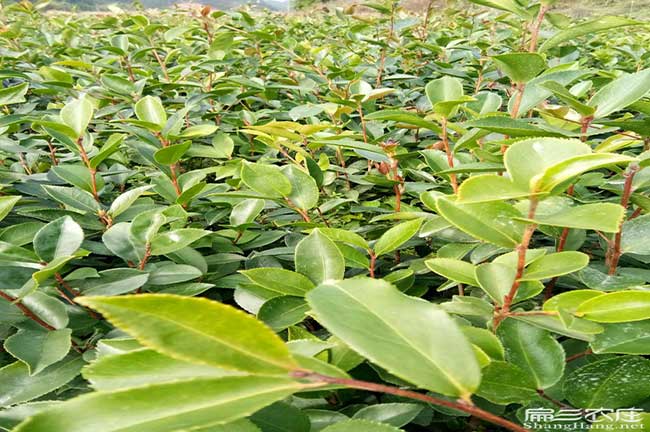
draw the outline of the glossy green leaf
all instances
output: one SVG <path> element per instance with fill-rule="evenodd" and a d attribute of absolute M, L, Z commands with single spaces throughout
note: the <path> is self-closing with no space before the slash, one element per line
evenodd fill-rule
<path fill-rule="evenodd" d="M 307 173 L 294 165 L 289 165 L 282 168 L 282 173 L 289 181 L 291 185 L 291 192 L 287 197 L 291 203 L 290 205 L 295 206 L 303 210 L 308 210 L 314 207 L 318 204 L 319 194 L 319 190 L 315 180 Z"/>
<path fill-rule="evenodd" d="M 266 197 L 273 198 L 279 198 L 288 197 L 292 191 L 292 185 L 289 180 L 278 167 L 272 165 L 254 164 L 246 162 L 242 163 L 241 178 L 243 183 L 250 188 Z"/>
<path fill-rule="evenodd" d="M 501 202 L 466 204 L 455 203 L 447 198 L 439 198 L 436 202 L 438 212 L 452 225 L 476 238 L 504 247 L 515 247 L 521 240 L 525 227 L 523 223 L 518 223 L 512 219 L 522 216 L 515 208 L 508 204 Z"/>
<path fill-rule="evenodd" d="M 542 72 L 546 67 L 546 61 L 544 57 L 538 53 L 524 52 L 513 52 L 497 55 L 492 57 L 497 67 L 505 73 L 513 82 L 522 83 L 530 81 Z"/>
<path fill-rule="evenodd" d="M 374 253 L 378 256 L 391 252 L 399 248 L 418 232 L 422 224 L 423 220 L 418 218 L 410 221 L 400 223 L 386 231 L 376 242 L 373 247 Z"/>
<path fill-rule="evenodd" d="M 22 362 L 18 361 L 0 368 L 0 407 L 5 407 L 32 400 L 49 393 L 64 385 L 69 382 L 78 375 L 84 363 L 82 359 L 78 357 L 69 357 L 46 368 L 36 375 L 30 375 L 28 366 Z"/>
<path fill-rule="evenodd" d="M 79 98 L 81 99 L 76 99 L 69 102 L 61 109 L 60 116 L 63 123 L 74 131 L 76 139 L 77 138 L 81 137 L 84 133 L 93 116 L 94 109 L 92 104 L 86 98 Z"/>
<path fill-rule="evenodd" d="M 151 240 L 151 255 L 163 255 L 171 253 L 190 245 L 194 242 L 207 235 L 211 234 L 211 231 L 193 228 L 182 228 L 180 229 L 164 232 L 157 235 Z"/>
<path fill-rule="evenodd" d="M 397 427 L 401 427 L 406 425 L 416 418 L 419 413 L 424 409 L 423 405 L 412 403 L 383 403 L 369 406 L 361 409 L 354 414 L 353 419 L 363 419 L 391 425 Z"/>
<path fill-rule="evenodd" d="M 29 83 L 25 82 L 20 84 L 0 89 L 0 106 L 3 106 L 13 104 L 22 103 L 26 101 L 25 96 L 27 92 L 29 87 Z"/>
<path fill-rule="evenodd" d="M 167 115 L 159 98 L 152 96 L 145 96 L 136 103 L 134 107 L 134 111 L 138 119 L 145 122 L 158 126 L 159 129 L 162 129 L 167 121 Z"/>
<path fill-rule="evenodd" d="M 627 356 L 620 356 L 590 363 L 575 370 L 566 377 L 563 386 L 566 397 L 572 405 L 581 408 L 592 408 L 607 407 L 612 409 L 633 406 L 650 396 L 650 360 L 641 357 Z"/>
<path fill-rule="evenodd" d="M 141 295 L 132 296 L 110 297 L 86 297 L 76 300 L 83 305 L 98 310 L 102 315 L 145 345 L 171 357 L 183 360 L 256 373 L 277 374 L 285 372 L 295 366 L 283 342 L 264 325 L 242 312 L 220 303 L 201 298 L 191 298 L 169 295 Z"/>
<path fill-rule="evenodd" d="M 589 262 L 589 256 L 583 253 L 574 251 L 564 251 L 546 255 L 533 262 L 526 268 L 521 280 L 535 280 L 546 279 L 575 272 L 587 266 Z"/>
<path fill-rule="evenodd" d="M 49 366 L 63 359 L 69 352 L 71 345 L 71 329 L 66 329 L 50 331 L 22 329 L 5 340 L 4 345 L 5 350 L 13 356 L 27 365 L 28 369 L 30 375 L 35 375 L 39 373 Z"/>
<path fill-rule="evenodd" d="M 650 319 L 650 292 L 640 291 L 619 291 L 596 297 L 586 301 L 577 308 L 576 313 L 579 316 L 592 321 L 606 323 L 612 323 L 638 321 L 646 319 Z"/>
<path fill-rule="evenodd" d="M 308 277 L 315 284 L 319 284 L 323 282 L 328 281 L 343 279 L 345 271 L 345 259 L 335 243 L 318 230 L 314 230 L 305 238 L 298 243 L 295 250 L 295 266 L 297 272 Z"/>
<path fill-rule="evenodd" d="M 577 39 L 582 36 L 610 30 L 616 28 L 641 24 L 641 22 L 627 18 L 614 16 L 603 16 L 581 23 L 572 26 L 557 32 L 557 33 L 543 43 L 540 47 L 540 51 L 546 51 L 564 42 Z"/>
<path fill-rule="evenodd" d="M 22 196 L 0 196 L 0 221 L 6 217 L 10 213 L 13 208 L 20 200 Z"/>
<path fill-rule="evenodd" d="M 458 191 L 458 203 L 478 203 L 523 198 L 528 197 L 531 192 L 527 189 L 522 189 L 506 177 L 488 174 L 489 175 L 479 175 L 471 177 L 462 183 Z"/>
<path fill-rule="evenodd" d="M 477 394 L 493 403 L 505 405 L 511 403 L 525 403 L 532 400 L 537 396 L 536 383 L 533 377 L 528 373 L 514 364 L 501 361 L 493 361 L 483 369 L 483 378 Z"/>
<path fill-rule="evenodd" d="M 322 432 L 403 432 L 402 430 L 390 425 L 362 419 L 353 419 L 342 421 L 322 429 Z"/>
<path fill-rule="evenodd" d="M 257 269 L 242 270 L 241 273 L 247 277 L 250 281 L 259 285 L 269 290 L 283 295 L 296 296 L 303 296 L 315 286 L 310 279 L 302 274 L 285 269 L 275 268 L 255 268 Z"/>
<path fill-rule="evenodd" d="M 480 369 L 470 344 L 452 319 L 438 306 L 422 300 L 407 296 L 385 281 L 368 279 L 354 279 L 335 283 L 324 283 L 308 293 L 307 299 L 318 321 L 352 348 L 391 373 L 426 389 L 452 396 L 467 397 L 476 390 L 480 381 Z M 392 347 L 391 351 L 383 349 L 388 342 Z M 408 316 L 408 321 L 402 318 Z"/>
<path fill-rule="evenodd" d="M 559 381 L 564 373 L 565 361 L 565 355 L 564 350 L 558 341 L 548 332 L 539 328 L 523 322 L 511 319 L 506 319 L 498 327 L 497 334 L 504 345 L 506 361 L 516 365 L 533 378 L 538 389 L 544 389 L 550 387 Z"/>
<path fill-rule="evenodd" d="M 158 150 L 154 153 L 154 159 L 159 163 L 165 165 L 172 165 L 178 162 L 189 149 L 191 146 L 191 141 L 187 141 L 180 144 L 169 145 Z"/>
<path fill-rule="evenodd" d="M 46 225 L 37 232 L 34 238 L 34 249 L 42 261 L 49 262 L 58 258 L 70 256 L 78 250 L 84 239 L 84 234 L 82 228 L 69 216 L 64 216 Z"/>
<path fill-rule="evenodd" d="M 534 219 L 529 221 L 542 225 L 581 229 L 588 229 L 611 233 L 618 231 L 625 214 L 623 207 L 618 204 L 608 203 L 594 203 L 570 207 L 553 214 L 547 215 L 538 215 Z"/>
<path fill-rule="evenodd" d="M 17 427 L 16 432 L 87 432 L 89 428 L 97 432 L 113 432 L 130 430 L 137 430 L 142 432 L 165 431 L 173 431 L 218 425 L 242 418 L 251 414 L 259 409 L 300 390 L 300 384 L 287 378 L 279 377 L 243 376 L 242 377 L 200 378 L 184 381 L 151 385 L 147 387 L 89 394 L 75 398 L 36 415 L 30 418 Z M 129 405 L 128 415 L 120 408 Z"/>
<path fill-rule="evenodd" d="M 479 286 L 475 276 L 475 266 L 472 264 L 462 260 L 446 258 L 434 258 L 425 261 L 425 265 L 432 271 L 448 279 L 461 283 L 474 286 Z"/>

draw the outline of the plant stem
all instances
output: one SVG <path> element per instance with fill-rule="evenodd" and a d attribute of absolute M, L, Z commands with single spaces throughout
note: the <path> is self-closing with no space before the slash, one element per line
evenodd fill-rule
<path fill-rule="evenodd" d="M 609 245 L 607 254 L 610 258 L 609 263 L 609 275 L 614 275 L 616 272 L 619 260 L 622 253 L 621 250 L 621 243 L 623 222 L 621 222 L 618 232 L 615 235 L 614 241 Z M 632 185 L 635 174 L 640 170 L 638 164 L 631 164 L 624 174 L 625 180 L 623 192 L 621 199 L 621 206 L 627 210 L 632 192 Z"/>
<path fill-rule="evenodd" d="M 560 235 L 556 249 L 556 252 L 562 252 L 565 247 L 569 232 L 569 228 L 565 227 Z M 553 290 L 556 284 L 559 277 L 556 276 L 548 283 L 545 289 L 544 298 L 546 301 L 552 297 Z M 567 191 L 567 196 L 572 196 L 574 192 L 574 185 L 571 185 Z"/>
<path fill-rule="evenodd" d="M 441 399 L 414 391 L 406 390 L 396 387 L 353 379 L 333 377 L 328 376 L 309 371 L 299 370 L 292 372 L 292 377 L 306 379 L 313 382 L 340 385 L 351 388 L 393 395 L 421 401 L 426 403 L 458 410 L 471 414 L 471 415 L 514 432 L 529 432 L 529 430 L 510 421 L 483 410 L 472 404 L 471 401 L 464 399 L 453 401 Z"/>
<path fill-rule="evenodd" d="M 371 278 L 375 278 L 375 272 L 376 260 L 377 256 L 376 255 L 372 249 L 368 249 L 368 251 L 370 258 L 369 270 L 369 274 Z"/>
<path fill-rule="evenodd" d="M 516 83 L 515 86 L 516 93 L 511 113 L 510 114 L 513 119 L 517 118 L 519 115 L 519 111 L 521 104 L 526 84 L 522 82 L 520 83 Z"/>
<path fill-rule="evenodd" d="M 586 142 L 587 140 L 587 135 L 588 129 L 594 117 L 592 116 L 581 117 L 581 134 L 580 138 L 582 142 Z"/>
<path fill-rule="evenodd" d="M 546 12 L 550 9 L 549 5 L 541 4 L 538 14 L 535 20 L 530 28 L 531 36 L 529 48 L 529 52 L 535 52 L 537 49 L 537 45 L 539 34 L 540 29 L 544 19 Z"/>
<path fill-rule="evenodd" d="M 580 358 L 584 357 L 593 353 L 594 352 L 590 349 L 588 349 L 584 351 L 573 355 L 566 358 L 566 362 L 570 362 Z"/>
<path fill-rule="evenodd" d="M 381 53 L 380 64 L 378 68 L 378 72 L 375 87 L 378 88 L 382 85 L 382 78 L 385 66 L 385 63 L 388 46 L 393 37 L 394 32 L 394 28 L 395 16 L 397 2 L 393 1 L 391 9 L 390 24 L 389 33 L 387 37 L 386 44 Z"/>
<path fill-rule="evenodd" d="M 144 270 L 145 267 L 151 255 L 151 245 L 148 241 L 145 245 L 145 249 L 144 254 L 138 266 L 139 271 L 140 270 Z"/>
<path fill-rule="evenodd" d="M 362 106 L 360 102 L 358 102 L 357 106 L 357 110 L 360 118 L 360 122 L 361 124 L 364 142 L 364 143 L 368 144 L 368 138 L 366 124 L 365 118 L 363 113 Z"/>
<path fill-rule="evenodd" d="M 92 192 L 93 196 L 98 203 L 100 200 L 97 189 L 96 176 L 96 170 L 92 167 L 89 159 L 83 145 L 83 137 L 78 138 L 76 143 L 80 153 L 80 155 L 83 161 L 90 173 L 91 180 L 91 184 Z"/>
<path fill-rule="evenodd" d="M 453 154 L 452 153 L 449 145 L 448 134 L 448 122 L 446 117 L 442 117 L 441 122 L 441 130 L 442 128 L 441 136 L 441 140 L 444 147 L 447 158 L 447 161 L 450 168 L 454 168 Z M 457 193 L 458 189 L 458 184 L 456 174 L 450 174 L 450 178 L 452 187 L 454 193 Z"/>
<path fill-rule="evenodd" d="M 520 279 L 523 274 L 526 262 L 526 253 L 537 225 L 533 223 L 526 226 L 521 242 L 516 248 L 518 255 L 517 268 L 515 278 L 509 292 L 504 298 L 503 305 L 500 312 L 500 316 L 495 318 L 495 329 L 502 319 L 510 313 L 510 309 L 520 284 Z M 530 198 L 528 215 L 527 218 L 532 220 L 535 217 L 538 201 L 534 196 Z"/>
<path fill-rule="evenodd" d="M 0 291 L 0 298 L 3 298 L 18 307 L 24 315 L 38 324 L 44 328 L 50 331 L 56 330 L 55 328 L 40 318 L 19 300 L 10 295 Z"/>

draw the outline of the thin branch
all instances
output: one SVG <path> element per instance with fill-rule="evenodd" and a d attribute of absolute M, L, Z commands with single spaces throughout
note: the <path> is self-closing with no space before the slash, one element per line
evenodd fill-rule
<path fill-rule="evenodd" d="M 341 385 L 350 388 L 394 395 L 416 400 L 465 412 L 473 416 L 502 427 L 514 432 L 529 432 L 529 430 L 508 420 L 495 415 L 472 404 L 468 397 L 454 401 L 441 399 L 425 394 L 386 385 L 352 379 L 333 377 L 323 375 L 309 371 L 298 370 L 291 373 L 293 377 L 305 379 L 314 382 L 329 384 Z"/>
<path fill-rule="evenodd" d="M 621 249 L 622 231 L 623 223 L 621 223 L 613 241 L 608 249 L 609 263 L 609 275 L 614 275 L 616 272 L 619 260 L 622 253 Z M 621 206 L 627 210 L 632 192 L 632 185 L 634 177 L 639 170 L 638 164 L 631 164 L 624 174 L 625 180 L 623 192 L 621 199 Z"/>
<path fill-rule="evenodd" d="M 0 291 L 0 297 L 3 298 L 18 307 L 24 315 L 44 328 L 50 331 L 56 330 L 56 328 L 52 326 L 40 318 L 19 300 L 10 295 Z"/>

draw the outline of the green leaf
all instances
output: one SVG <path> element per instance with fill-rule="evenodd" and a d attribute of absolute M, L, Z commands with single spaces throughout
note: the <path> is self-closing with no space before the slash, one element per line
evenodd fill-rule
<path fill-rule="evenodd" d="M 240 373 L 202 364 L 192 363 L 172 358 L 161 354 L 153 350 L 140 348 L 132 351 L 102 356 L 85 367 L 82 372 L 85 379 L 89 380 L 95 390 L 108 391 L 138 387 L 165 382 L 187 380 L 199 378 L 213 378 L 239 374 Z"/>
<path fill-rule="evenodd" d="M 233 207 L 229 220 L 230 224 L 234 226 L 238 226 L 250 223 L 252 223 L 257 216 L 262 212 L 265 206 L 265 201 L 260 199 L 244 199 Z"/>
<path fill-rule="evenodd" d="M 466 101 L 463 99 L 464 93 L 462 82 L 457 78 L 449 76 L 445 76 L 430 82 L 425 86 L 425 93 L 435 112 L 445 117 L 453 116 L 457 110 L 457 105 Z"/>
<path fill-rule="evenodd" d="M 345 271 L 345 260 L 342 254 L 334 242 L 316 229 L 298 243 L 295 249 L 295 265 L 296 271 L 308 277 L 315 285 L 327 281 L 343 279 Z"/>
<path fill-rule="evenodd" d="M 563 385 L 565 396 L 573 406 L 583 408 L 595 408 L 606 407 L 611 409 L 634 406 L 650 396 L 650 360 L 641 357 L 629 356 L 611 358 L 590 363 L 572 372 L 566 378 Z"/>
<path fill-rule="evenodd" d="M 499 115 L 488 115 L 488 116 L 468 121 L 462 124 L 465 127 L 472 127 L 482 129 L 487 131 L 511 136 L 512 137 L 533 137 L 537 136 L 541 137 L 556 136 L 558 134 L 537 127 L 527 121 Z"/>
<path fill-rule="evenodd" d="M 198 125 L 194 125 L 189 127 L 182 131 L 182 133 L 178 136 L 181 138 L 195 138 L 208 136 L 213 134 L 218 128 L 215 124 L 200 124 Z"/>
<path fill-rule="evenodd" d="M 23 103 L 26 101 L 25 96 L 27 92 L 29 87 L 29 83 L 26 82 L 13 86 L 0 89 L 0 106 L 3 106 L 12 104 Z"/>
<path fill-rule="evenodd" d="M 646 319 L 650 319 L 650 292 L 642 291 L 619 291 L 595 297 L 582 303 L 576 310 L 576 315 L 592 321 L 606 323 L 613 323 L 637 321 Z"/>
<path fill-rule="evenodd" d="M 546 81 L 540 84 L 540 86 L 550 91 L 561 100 L 566 103 L 583 117 L 593 116 L 595 112 L 595 108 L 585 104 L 580 101 L 579 98 L 574 95 L 561 84 L 554 81 Z"/>
<path fill-rule="evenodd" d="M 267 300 L 261 307 L 256 317 L 275 331 L 279 332 L 291 326 L 302 322 L 306 317 L 306 313 L 309 312 L 309 307 L 303 298 L 290 296 L 278 296 Z"/>
<path fill-rule="evenodd" d="M 621 253 L 630 253 L 644 255 L 650 254 L 650 225 L 650 213 L 636 218 L 625 221 L 622 227 L 621 246 Z"/>
<path fill-rule="evenodd" d="M 411 125 L 431 130 L 435 132 L 440 132 L 440 126 L 433 122 L 426 120 L 418 115 L 406 111 L 396 110 L 384 110 L 380 111 L 376 111 L 365 116 L 365 120 L 394 121 L 403 124 Z"/>
<path fill-rule="evenodd" d="M 477 175 L 471 177 L 462 183 L 458 191 L 458 203 L 474 203 L 498 201 L 522 198 L 528 197 L 530 193 L 528 189 L 521 189 L 507 177 L 489 174 L 487 175 Z"/>
<path fill-rule="evenodd" d="M 15 205 L 15 204 L 19 202 L 22 197 L 20 196 L 0 196 L 0 221 L 6 217 L 11 211 Z"/>
<path fill-rule="evenodd" d="M 325 428 L 320 432 L 403 432 L 403 430 L 389 425 L 361 419 L 352 419 L 338 422 Z"/>
<path fill-rule="evenodd" d="M 522 404 L 532 400 L 537 396 L 536 383 L 531 375 L 514 364 L 501 361 L 491 361 L 483 370 L 483 377 L 479 388 L 476 393 L 483 398 L 491 402 L 504 405 L 512 403 L 518 403 Z"/>
<path fill-rule="evenodd" d="M 136 103 L 134 107 L 134 112 L 139 120 L 158 126 L 158 130 L 162 129 L 167 121 L 167 115 L 159 98 L 151 96 L 145 96 Z"/>
<path fill-rule="evenodd" d="M 308 210 L 314 207 L 318 204 L 319 194 L 319 190 L 315 180 L 306 172 L 294 165 L 287 165 L 282 168 L 281 171 L 291 184 L 291 192 L 287 198 L 291 201 L 292 205 L 304 210 Z"/>
<path fill-rule="evenodd" d="M 534 180 L 533 189 L 539 191 L 550 191 L 556 187 L 573 178 L 588 171 L 598 169 L 609 166 L 627 164 L 636 160 L 632 157 L 611 153 L 595 153 L 576 157 L 566 160 L 548 168 L 540 178 Z"/>
<path fill-rule="evenodd" d="M 59 165 L 51 168 L 51 171 L 58 177 L 70 184 L 91 193 L 93 190 L 92 176 L 88 168 L 82 165 Z M 105 186 L 101 176 L 96 176 L 96 189 L 100 190 Z"/>
<path fill-rule="evenodd" d="M 35 375 L 39 373 L 49 366 L 63 359 L 69 352 L 71 345 L 71 330 L 67 329 L 55 330 L 51 331 L 22 329 L 5 340 L 4 345 L 5 350 L 13 356 L 27 365 L 28 371 L 30 375 Z"/>
<path fill-rule="evenodd" d="M 251 421 L 260 427 L 265 432 L 310 432 L 311 428 L 311 423 L 309 418 L 304 411 L 295 406 L 288 403 L 281 402 L 277 402 L 269 406 L 258 411 L 250 417 Z"/>
<path fill-rule="evenodd" d="M 154 158 L 159 164 L 168 165 L 172 165 L 178 162 L 187 151 L 188 151 L 192 144 L 190 140 L 180 144 L 169 145 L 158 150 L 154 153 Z"/>
<path fill-rule="evenodd" d="M 100 149 L 98 153 L 93 156 L 90 160 L 90 167 L 94 169 L 98 167 L 101 163 L 107 159 L 114 153 L 118 150 L 120 146 L 126 137 L 126 134 L 112 134 Z"/>
<path fill-rule="evenodd" d="M 425 265 L 432 271 L 448 279 L 461 283 L 474 286 L 479 286 L 475 276 L 475 266 L 472 264 L 462 260 L 446 258 L 433 258 L 425 261 Z"/>
<path fill-rule="evenodd" d="M 605 232 L 613 233 L 618 231 L 625 214 L 623 207 L 618 204 L 608 203 L 593 203 L 569 207 L 553 214 L 547 215 L 538 215 L 533 220 L 525 219 L 526 221 L 542 225 L 554 226 L 579 229 L 590 229 Z"/>
<path fill-rule="evenodd" d="M 258 163 L 252 163 L 244 161 L 242 164 L 241 175 L 242 182 L 251 189 L 261 194 L 265 197 L 272 198 L 279 198 L 288 197 L 292 191 L 292 185 L 288 178 L 284 175 L 279 167 L 272 165 L 266 165 Z"/>
<path fill-rule="evenodd" d="M 110 217 L 114 218 L 116 217 L 125 211 L 143 194 L 153 186 L 146 185 L 135 188 L 123 193 L 116 198 L 111 205 L 107 212 Z"/>
<path fill-rule="evenodd" d="M 299 296 L 303 296 L 315 286 L 310 279 L 303 275 L 289 270 L 277 268 L 257 268 L 248 270 L 242 270 L 239 272 L 247 277 L 250 281 L 267 289 L 282 295 Z"/>
<path fill-rule="evenodd" d="M 520 188 L 531 191 L 535 191 L 535 185 L 540 177 L 544 175 L 547 169 L 570 158 L 591 153 L 591 148 L 581 141 L 573 139 L 543 138 L 532 138 L 519 141 L 509 147 L 504 155 L 504 163 L 512 181 Z"/>
<path fill-rule="evenodd" d="M 640 321 L 634 322 L 604 325 L 605 329 L 602 333 L 596 335 L 590 346 L 594 353 L 599 354 L 605 354 L 609 353 L 624 354 L 646 355 L 650 354 L 650 321 Z"/>
<path fill-rule="evenodd" d="M 365 278 L 359 278 L 340 282 L 322 284 L 307 294 L 307 299 L 318 321 L 353 349 L 391 373 L 420 387 L 451 396 L 469 397 L 478 387 L 480 380 L 480 369 L 471 345 L 453 320 L 437 305 L 405 295 L 385 281 Z M 391 346 L 391 350 L 385 350 L 386 346 Z"/>
<path fill-rule="evenodd" d="M 424 408 L 422 404 L 408 403 L 382 403 L 368 406 L 359 410 L 354 414 L 353 419 L 363 419 L 391 425 L 397 427 L 404 426 L 413 421 Z"/>
<path fill-rule="evenodd" d="M 91 194 L 83 190 L 75 188 L 48 185 L 43 187 L 47 194 L 51 196 L 55 200 L 69 207 L 82 212 L 89 212 L 94 214 L 101 210 L 100 206 Z"/>
<path fill-rule="evenodd" d="M 583 253 L 574 251 L 564 251 L 546 255 L 536 260 L 526 268 L 521 280 L 536 280 L 547 279 L 575 272 L 587 266 L 589 262 L 589 256 Z"/>
<path fill-rule="evenodd" d="M 119 328 L 135 337 L 139 342 L 164 354 L 177 359 L 231 369 L 264 374 L 282 374 L 296 366 L 283 342 L 267 327 L 248 315 L 229 306 L 202 298 L 193 298 L 160 294 L 141 294 L 140 295 L 113 297 L 85 297 L 76 299 L 79 303 L 97 310 Z"/>
<path fill-rule="evenodd" d="M 234 149 L 234 140 L 230 136 L 223 133 L 219 131 L 213 138 L 211 143 L 216 152 L 215 157 L 218 158 L 230 158 Z"/>
<path fill-rule="evenodd" d="M 351 231 L 338 228 L 326 228 L 320 227 L 319 231 L 331 240 L 350 244 L 359 247 L 363 249 L 369 249 L 368 243 L 363 237 L 356 233 Z"/>
<path fill-rule="evenodd" d="M 57 258 L 66 257 L 74 254 L 79 248 L 84 239 L 84 234 L 82 228 L 69 216 L 64 216 L 49 223 L 39 230 L 36 234 L 33 241 L 34 245 L 34 250 L 42 261 L 51 262 Z"/>
<path fill-rule="evenodd" d="M 193 228 L 183 228 L 161 233 L 156 235 L 151 242 L 151 255 L 165 255 L 174 252 L 187 246 L 207 235 L 213 234 L 211 231 Z"/>
<path fill-rule="evenodd" d="M 199 378 L 185 381 L 151 385 L 146 387 L 107 392 L 92 393 L 75 398 L 55 406 L 28 419 L 16 428 L 16 432 L 87 432 L 91 430 L 98 432 L 114 432 L 130 430 L 141 432 L 189 430 L 222 424 L 245 417 L 260 409 L 301 389 L 301 384 L 284 377 L 241 376 L 218 378 Z M 123 411 L 124 406 L 130 407 L 127 413 Z"/>
<path fill-rule="evenodd" d="M 382 235 L 373 246 L 373 249 L 376 256 L 384 255 L 397 249 L 413 237 L 418 231 L 422 225 L 423 219 L 419 218 L 413 220 L 407 221 L 399 224 L 391 228 L 384 233 Z"/>
<path fill-rule="evenodd" d="M 530 15 L 527 10 L 520 5 L 516 0 L 468 0 L 471 2 L 476 4 L 493 8 L 513 13 L 522 17 L 527 17 Z"/>
<path fill-rule="evenodd" d="M 557 311 L 561 309 L 570 312 L 575 312 L 580 305 L 586 301 L 605 294 L 604 292 L 593 290 L 572 290 L 574 291 L 563 292 L 552 297 L 544 303 L 543 308 L 544 311 Z"/>
<path fill-rule="evenodd" d="M 36 375 L 30 375 L 28 366 L 22 362 L 18 361 L 7 365 L 0 369 L 0 407 L 5 407 L 23 402 L 29 401 L 49 393 L 66 384 L 78 375 L 84 363 L 82 359 L 78 357 L 68 357 L 68 358 L 52 365 L 46 368 Z"/>
<path fill-rule="evenodd" d="M 512 206 L 503 202 L 464 204 L 455 203 L 449 199 L 440 197 L 436 202 L 438 213 L 454 226 L 476 238 L 501 246 L 511 248 L 516 246 L 521 240 L 525 227 L 523 223 L 516 222 L 512 219 L 521 217 L 521 213 Z"/>
<path fill-rule="evenodd" d="M 498 327 L 497 334 L 504 346 L 506 360 L 519 367 L 534 379 L 536 383 L 536 388 L 541 389 L 549 388 L 560 380 L 564 372 L 565 360 L 564 350 L 557 340 L 546 331 L 526 323 L 511 319 L 506 319 Z"/>
<path fill-rule="evenodd" d="M 592 34 L 609 30 L 615 28 L 637 25 L 642 25 L 642 22 L 618 16 L 604 16 L 598 18 L 574 25 L 558 32 L 548 39 L 540 46 L 539 50 L 543 52 L 548 50 L 566 41 L 575 40 L 580 37 L 588 34 Z"/>
<path fill-rule="evenodd" d="M 92 118 L 94 109 L 92 104 L 86 98 L 78 98 L 80 99 L 75 99 L 69 102 L 61 109 L 60 116 L 64 124 L 73 130 L 75 134 L 75 138 L 78 138 L 82 136 L 86 130 L 88 125 Z"/>
<path fill-rule="evenodd" d="M 505 73 L 510 78 L 512 82 L 521 83 L 525 83 L 531 80 L 541 73 L 546 67 L 546 61 L 544 57 L 538 53 L 528 52 L 513 52 L 494 56 L 492 58 L 495 62 L 497 67 Z"/>

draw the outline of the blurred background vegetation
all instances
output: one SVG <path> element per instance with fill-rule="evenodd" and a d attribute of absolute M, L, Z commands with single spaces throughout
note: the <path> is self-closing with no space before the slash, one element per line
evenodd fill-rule
<path fill-rule="evenodd" d="M 248 5 L 280 11 L 299 11 L 303 10 L 342 7 L 355 3 L 364 3 L 364 0 L 223 0 L 80 0 L 51 0 L 50 8 L 68 10 L 90 11 L 95 10 L 105 10 L 108 5 L 113 4 L 123 8 L 161 8 L 170 7 L 176 4 L 185 7 L 201 4 L 207 4 L 217 9 L 230 9 Z M 637 18 L 650 18 L 650 0 L 559 0 L 554 9 L 559 12 L 565 13 L 575 18 L 580 18 L 598 15 L 619 15 Z M 426 10 L 430 0 L 402 0 L 401 5 L 410 11 L 418 12 Z M 435 6 L 434 10 L 442 10 L 449 3 L 462 6 L 465 0 L 433 0 Z M 18 0 L 0 0 L 1 4 Z M 466 7 L 472 7 L 468 2 Z M 366 0 L 370 2 L 379 0 Z"/>

